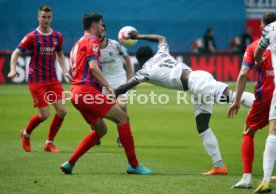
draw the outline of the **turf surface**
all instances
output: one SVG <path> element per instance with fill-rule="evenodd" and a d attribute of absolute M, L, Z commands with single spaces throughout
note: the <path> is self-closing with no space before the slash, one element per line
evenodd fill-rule
<path fill-rule="evenodd" d="M 132 130 L 135 138 L 136 150 L 140 162 L 154 171 L 154 175 L 148 176 L 126 175 L 127 162 L 122 148 L 116 147 L 116 126 L 108 121 L 109 131 L 102 141 L 102 145 L 95 147 L 80 159 L 74 169 L 73 175 L 64 175 L 59 169 L 60 164 L 67 160 L 80 141 L 89 131 L 89 127 L 68 100 L 67 104 L 68 114 L 55 141 L 57 148 L 63 151 L 59 153 L 45 153 L 42 148 L 48 133 L 48 128 L 55 110 L 51 108 L 51 115 L 49 119 L 37 127 L 33 133 L 31 139 L 33 150 L 30 154 L 23 151 L 18 132 L 25 127 L 30 117 L 38 112 L 32 106 L 32 100 L 27 85 L 0 85 L 0 193 L 116 193 L 120 194 L 127 193 L 213 193 L 251 193 L 253 190 L 231 190 L 231 186 L 241 178 L 242 170 L 240 155 L 241 135 L 244 121 L 248 110 L 242 107 L 237 116 L 231 120 L 226 118 L 227 105 L 215 105 L 210 126 L 217 137 L 224 162 L 229 168 L 229 176 L 214 176 L 210 177 L 202 176 L 201 173 L 210 170 L 212 163 L 205 151 L 196 130 L 192 105 L 176 104 L 176 91 L 164 89 L 150 85 L 145 85 L 137 87 L 137 94 L 149 94 L 151 90 L 169 95 L 171 101 L 166 105 L 156 105 L 150 104 L 138 105 L 135 99 L 133 104 L 128 106 L 128 110 L 131 120 Z M 262 155 L 268 130 L 265 128 L 255 136 L 255 158 L 253 174 L 254 189 L 262 178 Z M 253 85 L 248 85 L 248 91 L 253 91 Z M 69 84 L 63 87 L 68 90 Z"/>

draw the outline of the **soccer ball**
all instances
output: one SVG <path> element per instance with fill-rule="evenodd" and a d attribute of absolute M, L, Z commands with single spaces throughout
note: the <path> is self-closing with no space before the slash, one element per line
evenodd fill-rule
<path fill-rule="evenodd" d="M 126 26 L 122 28 L 121 29 L 118 34 L 118 38 L 121 43 L 126 46 L 132 46 L 136 44 L 137 40 L 134 40 L 130 39 L 128 33 L 132 31 L 137 31 L 134 27 L 130 26 Z"/>

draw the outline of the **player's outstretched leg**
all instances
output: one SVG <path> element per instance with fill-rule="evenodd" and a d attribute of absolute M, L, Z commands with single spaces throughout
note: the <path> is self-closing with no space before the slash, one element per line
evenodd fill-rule
<path fill-rule="evenodd" d="M 127 107 L 128 99 L 126 95 L 124 94 L 120 96 L 117 98 L 117 103 L 124 112 L 127 113 Z M 116 140 L 116 142 L 119 148 L 122 147 L 123 147 L 123 146 L 119 137 L 119 133 Z"/>
<path fill-rule="evenodd" d="M 105 135 L 107 131 L 107 127 L 103 120 L 101 119 L 99 119 L 95 125 L 94 125 L 90 127 L 96 130 L 91 130 L 91 132 L 86 136 L 85 136 L 76 149 L 71 156 L 68 161 L 67 161 L 60 166 L 60 169 L 66 174 L 72 174 L 72 170 L 75 164 L 81 156 L 87 152 L 98 140 Z"/>
<path fill-rule="evenodd" d="M 134 141 L 131 130 L 128 116 L 118 105 L 114 105 L 106 115 L 106 119 L 107 118 L 113 121 L 117 124 L 118 133 L 126 155 L 128 160 L 129 165 L 127 171 L 127 173 L 134 174 L 141 174 L 145 175 L 148 174 L 152 174 L 152 171 L 149 169 L 140 164 L 139 163 L 136 156 L 135 150 Z"/>
<path fill-rule="evenodd" d="M 209 126 L 209 122 L 211 115 L 212 114 L 206 113 L 207 114 L 200 113 L 196 118 L 197 128 L 205 149 L 208 154 L 211 158 L 213 162 L 214 166 L 211 170 L 205 173 L 202 174 L 205 175 L 227 175 L 227 167 L 223 163 L 219 149 L 218 142 L 214 134 Z"/>
<path fill-rule="evenodd" d="M 249 108 L 252 106 L 253 102 L 255 99 L 255 97 L 253 93 L 247 92 L 243 92 L 241 99 L 241 102 L 240 102 L 244 107 Z M 237 92 L 233 92 L 231 96 L 230 94 L 230 102 L 231 104 L 234 100 L 236 93 Z"/>

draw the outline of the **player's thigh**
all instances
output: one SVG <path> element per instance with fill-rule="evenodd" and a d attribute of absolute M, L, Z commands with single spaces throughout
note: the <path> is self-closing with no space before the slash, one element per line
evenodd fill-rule
<path fill-rule="evenodd" d="M 270 98 L 265 98 L 261 101 L 255 100 L 250 108 L 245 121 L 246 125 L 250 130 L 249 132 L 252 134 L 259 129 L 261 129 L 268 125 L 269 121 L 269 112 L 271 100 Z"/>
<path fill-rule="evenodd" d="M 276 90 L 274 90 L 272 99 L 270 107 L 269 118 L 269 135 L 276 135 Z"/>
<path fill-rule="evenodd" d="M 269 117 L 269 121 L 276 120 L 276 90 L 274 90 L 272 99 L 270 107 Z M 270 122 L 270 124 L 273 123 L 275 122 Z"/>
<path fill-rule="evenodd" d="M 123 94 L 123 95 L 118 96 L 116 103 L 117 101 L 117 103 L 124 112 L 127 112 L 127 108 L 128 100 L 127 94 Z"/>
<path fill-rule="evenodd" d="M 47 86 L 43 84 L 42 84 L 30 83 L 32 84 L 28 84 L 32 97 L 33 97 L 34 107 L 39 107 L 37 108 L 48 106 L 49 102 L 48 101 L 47 90 Z"/>
<path fill-rule="evenodd" d="M 103 119 L 97 119 L 99 120 L 95 123 L 97 124 L 91 124 L 91 128 L 97 132 L 97 134 L 101 136 L 102 137 L 107 133 L 107 129 L 108 129 L 106 124 Z"/>
<path fill-rule="evenodd" d="M 200 114 L 212 114 L 212 109 L 213 105 L 210 101 L 210 103 L 206 103 L 198 101 L 197 102 L 193 102 L 194 112 L 195 117 L 196 117 Z"/>
<path fill-rule="evenodd" d="M 116 123 L 117 124 L 121 124 L 128 123 L 129 121 L 128 115 L 120 108 L 118 104 L 115 104 L 107 113 L 104 117 Z"/>

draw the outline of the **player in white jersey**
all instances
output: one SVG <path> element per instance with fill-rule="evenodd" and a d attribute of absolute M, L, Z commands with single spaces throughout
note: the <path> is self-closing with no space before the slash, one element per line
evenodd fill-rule
<path fill-rule="evenodd" d="M 136 55 L 138 61 L 142 69 L 136 73 L 134 77 L 127 83 L 114 90 L 117 95 L 124 93 L 129 89 L 144 81 L 157 85 L 171 89 L 183 90 L 191 93 L 194 98 L 194 108 L 197 127 L 198 132 L 203 142 L 203 144 L 208 154 L 212 159 L 214 166 L 211 171 L 202 174 L 207 175 L 227 175 L 227 168 L 223 163 L 219 149 L 218 142 L 214 134 L 209 126 L 209 122 L 212 111 L 212 105 L 211 101 L 205 102 L 198 100 L 202 97 L 209 100 L 213 97 L 217 98 L 221 101 L 227 102 L 232 100 L 232 96 L 226 84 L 216 81 L 210 73 L 203 71 L 193 71 L 186 64 L 177 62 L 170 54 L 167 42 L 165 37 L 157 35 L 143 35 L 133 31 L 129 33 L 130 39 L 139 39 L 151 41 L 159 43 L 157 52 L 155 55 L 151 48 L 147 46 L 142 47 L 137 50 Z M 243 104 L 251 105 L 254 99 L 254 95 L 249 93 L 244 93 L 242 99 Z M 249 101 L 245 98 L 249 95 Z"/>
<path fill-rule="evenodd" d="M 102 68 L 102 72 L 105 77 L 110 85 L 113 89 L 118 87 L 123 84 L 127 83 L 128 80 L 133 77 L 133 71 L 131 61 L 126 48 L 122 46 L 119 42 L 115 41 L 116 40 L 108 39 L 106 36 L 106 27 L 107 26 L 103 25 L 104 29 L 102 36 L 101 43 L 100 48 L 101 46 L 101 51 L 102 59 L 101 57 Z M 128 103 L 127 93 L 120 95 L 117 99 L 117 104 L 121 107 L 123 111 L 127 112 L 127 101 Z M 117 139 L 117 143 L 119 147 L 123 147 L 122 146 L 118 135 Z M 103 87 L 102 92 L 104 94 L 108 94 L 108 93 L 105 87 Z M 97 145 L 101 144 L 98 140 Z"/>
<path fill-rule="evenodd" d="M 257 188 L 253 193 L 264 193 L 271 192 L 272 189 L 271 184 L 271 177 L 274 166 L 274 164 L 276 157 L 276 88 L 274 91 L 271 103 L 269 117 L 269 134 L 266 140 L 266 144 L 265 149 L 263 156 L 263 166 L 264 176 L 261 184 Z M 255 59 L 257 64 L 261 63 L 263 59 L 263 54 L 267 47 L 270 46 L 271 52 L 272 61 L 272 65 L 274 69 L 274 75 L 276 75 L 276 13 L 268 13 L 270 20 L 269 24 L 264 29 L 258 46 L 255 52 Z M 276 84 L 276 76 L 274 79 L 274 84 Z"/>

